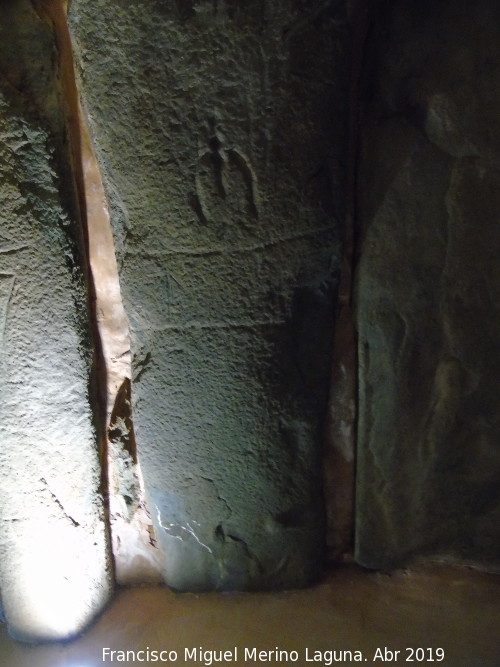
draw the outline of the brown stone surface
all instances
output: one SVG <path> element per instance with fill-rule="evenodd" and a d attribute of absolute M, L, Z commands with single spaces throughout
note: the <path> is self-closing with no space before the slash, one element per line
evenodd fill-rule
<path fill-rule="evenodd" d="M 296 0 L 233 2 L 154 2 L 142 4 L 104 0 L 72 0 L 70 18 L 82 94 L 109 204 L 124 298 L 132 333 L 134 422 L 139 454 L 159 544 L 165 553 L 164 572 L 167 583 L 180 589 L 280 587 L 305 584 L 318 574 L 325 549 L 321 488 L 321 442 L 329 379 L 334 294 L 340 254 L 340 228 L 343 218 L 346 106 L 346 29 L 342 3 L 315 3 L 312 7 Z"/>
<path fill-rule="evenodd" d="M 121 590 L 112 604 L 85 635 L 71 644 L 31 648 L 15 645 L 0 626 L 0 664 L 5 667 L 100 667 L 104 664 L 125 664 L 136 667 L 147 663 L 132 659 L 128 662 L 102 662 L 103 647 L 113 650 L 173 650 L 178 652 L 178 662 L 157 663 L 191 667 L 205 663 L 184 660 L 184 650 L 202 647 L 207 650 L 239 650 L 238 662 L 214 663 L 253 667 L 266 664 L 305 667 L 329 665 L 327 651 L 338 651 L 332 665 L 404 665 L 416 664 L 449 667 L 497 667 L 500 661 L 498 630 L 500 626 L 500 581 L 497 577 L 446 567 L 399 573 L 390 576 L 364 572 L 355 568 L 339 569 L 320 585 L 306 590 L 287 593 L 176 595 L 162 588 L 141 588 Z M 298 661 L 243 661 L 244 647 L 271 650 L 277 646 L 284 650 L 298 650 Z M 444 660 L 404 662 L 410 656 L 407 647 L 424 649 L 424 656 L 437 658 L 436 649 L 444 649 Z M 373 661 L 377 648 L 400 652 L 397 662 Z M 339 657 L 339 651 L 362 651 L 362 663 Z M 323 660 L 319 662 L 305 661 L 305 649 L 323 651 Z"/>
<path fill-rule="evenodd" d="M 79 632 L 108 599 L 111 577 L 100 488 L 101 474 L 89 397 L 89 379 L 93 350 L 89 335 L 87 286 L 82 234 L 74 186 L 63 97 L 64 84 L 58 64 L 55 34 L 45 16 L 39 16 L 29 1 L 3 1 L 0 22 L 0 479 L 0 588 L 4 610 L 12 635 L 30 641 L 65 638 Z"/>
<path fill-rule="evenodd" d="M 114 566 L 114 576 L 118 584 L 149 583 L 161 581 L 160 555 L 155 540 L 151 516 L 147 506 L 133 432 L 130 391 L 131 359 L 129 327 L 121 296 L 117 265 L 108 208 L 100 172 L 92 147 L 86 122 L 79 105 L 78 123 L 81 139 L 82 177 L 86 203 L 89 255 L 89 260 L 95 291 L 95 305 L 97 325 L 102 351 L 102 361 L 104 365 L 102 395 L 106 397 L 107 456 L 106 462 L 109 520 Z M 66 17 L 60 2 L 57 8 L 64 22 L 59 29 L 67 31 Z"/>
<path fill-rule="evenodd" d="M 494 2 L 419 2 L 406 0 L 386 4 L 384 12 L 378 13 L 366 57 L 365 88 L 358 183 L 360 257 L 357 275 L 357 310 L 360 364 L 360 407 L 357 494 L 357 560 L 370 567 L 389 567 L 419 556 L 475 562 L 496 568 L 500 567 L 500 397 L 497 387 L 500 374 L 500 288 L 499 251 L 500 83 L 500 6 Z"/>

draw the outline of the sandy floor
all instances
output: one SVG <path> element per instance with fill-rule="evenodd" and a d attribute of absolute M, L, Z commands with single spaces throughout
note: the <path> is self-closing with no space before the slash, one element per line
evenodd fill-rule
<path fill-rule="evenodd" d="M 0 627 L 0 667 L 94 667 L 105 664 L 144 665 L 143 654 L 125 661 L 123 654 L 109 652 L 131 650 L 172 651 L 169 662 L 157 660 L 157 664 L 204 665 L 214 658 L 213 664 L 254 665 L 278 664 L 303 666 L 353 664 L 356 658 L 368 664 L 441 664 L 451 667 L 500 667 L 500 577 L 439 566 L 390 575 L 368 573 L 353 567 L 343 568 L 334 572 L 321 584 L 309 590 L 275 594 L 234 594 L 176 595 L 160 587 L 121 589 L 105 613 L 82 637 L 67 645 L 21 646 L 11 641 L 4 627 Z M 284 653 L 280 661 L 271 653 L 267 661 L 252 655 L 254 646 L 259 652 L 276 649 L 290 652 L 288 662 Z M 219 650 L 228 651 L 225 662 L 214 662 Z M 412 663 L 409 647 L 425 649 L 414 654 Z M 341 651 L 352 651 L 352 661 L 347 653 L 342 660 Z M 103 662 L 103 648 L 110 649 Z M 199 647 L 208 652 L 200 657 Z M 385 653 L 385 646 L 393 653 Z M 196 648 L 196 661 L 192 652 Z"/>

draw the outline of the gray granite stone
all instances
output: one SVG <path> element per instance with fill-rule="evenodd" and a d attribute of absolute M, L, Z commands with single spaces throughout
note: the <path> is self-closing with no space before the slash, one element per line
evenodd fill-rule
<path fill-rule="evenodd" d="M 356 533 L 356 560 L 370 567 L 393 567 L 419 557 L 447 559 L 496 567 L 500 565 L 500 452 L 499 443 L 500 397 L 497 387 L 500 370 L 500 315 L 499 228 L 500 106 L 500 5 L 487 0 L 471 3 L 444 0 L 437 3 L 406 0 L 387 4 L 377 17 L 367 50 L 358 178 L 358 210 L 360 257 L 357 272 L 357 316 L 359 329 L 360 403 Z"/>
<path fill-rule="evenodd" d="M 304 585 L 319 574 L 324 552 L 324 526 L 321 489 L 321 434 L 329 381 L 334 294 L 339 264 L 346 137 L 346 33 L 342 3 L 305 3 L 291 0 L 235 2 L 128 2 L 104 0 L 72 0 L 69 15 L 83 100 L 111 211 L 125 303 L 131 325 L 134 365 L 132 392 L 138 452 L 164 563 L 165 582 L 180 590 L 277 588 Z"/>
<path fill-rule="evenodd" d="M 89 399 L 89 372 L 93 354 L 88 332 L 88 304 L 80 226 L 70 169 L 64 116 L 60 97 L 55 40 L 51 27 L 36 14 L 30 2 L 21 0 L 2 2 L 0 25 L 0 499 L 0 590 L 11 635 L 27 641 L 65 639 L 79 631 L 101 609 L 109 594 L 110 576 L 100 484 L 100 469 Z"/>

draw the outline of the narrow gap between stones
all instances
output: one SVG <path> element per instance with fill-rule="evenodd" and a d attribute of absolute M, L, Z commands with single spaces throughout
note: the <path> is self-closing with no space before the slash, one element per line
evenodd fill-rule
<path fill-rule="evenodd" d="M 127 318 L 121 298 L 118 270 L 109 213 L 101 175 L 93 150 L 91 136 L 80 101 L 74 68 L 71 39 L 67 22 L 67 0 L 35 0 L 36 10 L 54 24 L 57 41 L 61 85 L 66 106 L 68 136 L 85 243 L 90 299 L 90 312 L 96 359 L 95 364 L 92 396 L 95 406 L 100 456 L 103 473 L 102 480 L 116 581 L 120 584 L 148 583 L 161 581 L 158 552 L 145 496 L 134 436 L 131 411 L 131 363 L 130 338 Z"/>
<path fill-rule="evenodd" d="M 344 243 L 333 346 L 331 388 L 325 428 L 324 488 L 327 522 L 327 553 L 329 563 L 335 564 L 354 561 L 356 494 L 356 458 L 358 395 L 358 372 L 357 339 L 354 306 L 354 277 L 356 257 L 356 233 L 355 228 L 356 206 L 356 171 L 357 167 L 360 94 L 360 82 L 364 59 L 365 47 L 373 10 L 369 0 L 353 0 L 349 6 L 350 22 L 352 27 L 351 46 L 352 61 L 350 73 L 346 196 Z"/>
<path fill-rule="evenodd" d="M 131 407 L 131 358 L 128 322 L 121 298 L 118 271 L 109 214 L 102 181 L 83 111 L 80 106 L 79 111 L 80 132 L 82 137 L 81 156 L 83 171 L 83 185 L 86 202 L 90 265 L 95 287 L 95 313 L 106 372 L 106 416 L 109 520 L 116 581 L 120 584 L 143 583 L 161 580 L 152 524 L 147 507 L 134 434 Z"/>

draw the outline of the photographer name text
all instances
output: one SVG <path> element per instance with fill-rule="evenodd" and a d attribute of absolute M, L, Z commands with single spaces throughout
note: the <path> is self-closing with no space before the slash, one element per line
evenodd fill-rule
<path fill-rule="evenodd" d="M 278 647 L 263 650 L 256 647 L 234 647 L 224 650 L 207 649 L 203 647 L 186 648 L 181 651 L 168 649 L 156 650 L 149 647 L 139 650 L 114 650 L 108 647 L 102 648 L 102 662 L 107 663 L 140 663 L 161 662 L 165 663 L 198 664 L 207 667 L 224 663 L 247 663 L 254 664 L 276 663 L 291 664 L 299 662 L 328 667 L 336 663 L 360 662 L 383 663 L 407 663 L 440 662 L 444 660 L 444 649 L 438 648 L 409 647 L 397 650 L 384 646 L 370 652 L 357 650 L 321 650 L 306 648 L 302 651 L 282 649 Z"/>

